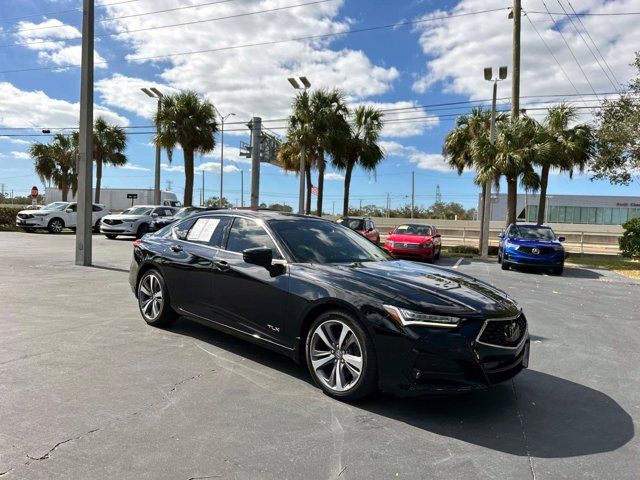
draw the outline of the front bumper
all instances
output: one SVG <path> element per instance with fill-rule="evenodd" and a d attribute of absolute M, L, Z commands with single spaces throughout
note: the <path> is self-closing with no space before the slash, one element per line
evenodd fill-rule
<path fill-rule="evenodd" d="M 100 227 L 100 233 L 104 234 L 127 235 L 136 235 L 138 226 L 134 224 L 125 223 L 127 224 L 109 225 L 101 222 Z"/>
<path fill-rule="evenodd" d="M 486 389 L 496 384 L 510 379 L 528 366 L 530 343 L 528 328 L 525 328 L 516 345 L 508 347 L 488 344 L 478 341 L 485 322 L 511 322 L 506 319 L 479 320 L 464 321 L 459 327 L 451 329 L 432 327 L 407 327 L 396 333 L 378 331 L 375 340 L 378 353 L 379 377 L 379 386 L 381 390 L 401 396 L 414 396 L 438 394 L 454 394 Z"/>
<path fill-rule="evenodd" d="M 432 245 L 428 247 L 424 248 L 413 249 L 396 247 L 392 247 L 386 244 L 382 247 L 390 254 L 395 258 L 412 259 L 433 259 L 435 252 L 435 247 Z"/>
<path fill-rule="evenodd" d="M 46 224 L 43 218 L 39 218 L 35 217 L 27 219 L 22 219 L 18 217 L 16 220 L 16 226 L 22 228 L 45 228 Z"/>
<path fill-rule="evenodd" d="M 511 250 L 505 250 L 503 254 L 503 261 L 506 261 L 511 264 L 518 265 L 536 267 L 551 267 L 564 265 L 565 257 L 565 251 L 557 251 L 553 253 L 544 255 L 534 255 Z"/>

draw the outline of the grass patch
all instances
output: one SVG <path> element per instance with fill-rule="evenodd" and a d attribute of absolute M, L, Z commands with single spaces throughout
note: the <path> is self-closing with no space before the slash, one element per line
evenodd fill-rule
<path fill-rule="evenodd" d="M 573 255 L 567 259 L 567 264 L 571 264 L 596 268 L 600 268 L 610 270 L 633 279 L 640 280 L 640 260 L 635 260 L 627 259 L 617 256 L 616 257 L 610 256 L 575 256 Z"/>
<path fill-rule="evenodd" d="M 459 247 L 442 247 L 441 254 L 447 256 L 452 257 L 471 258 L 478 257 L 477 249 L 474 251 L 463 249 Z"/>

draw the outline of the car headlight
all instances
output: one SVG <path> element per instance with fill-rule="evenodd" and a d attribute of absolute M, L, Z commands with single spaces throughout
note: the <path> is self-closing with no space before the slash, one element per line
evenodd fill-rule
<path fill-rule="evenodd" d="M 439 315 L 429 314 L 397 307 L 390 305 L 383 305 L 383 307 L 388 314 L 399 324 L 403 326 L 410 325 L 418 325 L 444 327 L 456 327 L 461 319 L 459 317 Z"/>
<path fill-rule="evenodd" d="M 511 248 L 517 251 L 518 250 L 520 249 L 520 245 L 518 244 L 512 243 L 508 241 L 505 242 L 505 247 Z"/>
<path fill-rule="evenodd" d="M 429 247 L 432 243 L 431 241 L 426 241 L 419 245 L 420 247 L 421 248 L 425 248 Z"/>
<path fill-rule="evenodd" d="M 564 251 L 564 247 L 561 245 L 556 245 L 553 247 L 555 251 Z"/>

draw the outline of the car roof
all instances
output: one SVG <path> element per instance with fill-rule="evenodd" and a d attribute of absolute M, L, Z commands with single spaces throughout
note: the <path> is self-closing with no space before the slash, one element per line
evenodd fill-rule
<path fill-rule="evenodd" d="M 530 223 L 518 223 L 514 224 L 511 224 L 515 226 L 520 226 L 532 228 L 551 228 L 550 226 L 546 225 L 541 225 Z"/>
<path fill-rule="evenodd" d="M 193 213 L 189 218 L 214 214 L 221 214 L 239 216 L 266 220 L 277 219 L 293 219 L 306 220 L 329 221 L 322 218 L 309 215 L 303 215 L 275 210 L 265 209 L 212 209 L 210 210 L 198 211 Z"/>

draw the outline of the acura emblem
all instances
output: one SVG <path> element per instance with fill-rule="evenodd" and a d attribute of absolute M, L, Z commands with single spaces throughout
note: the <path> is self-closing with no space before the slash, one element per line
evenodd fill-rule
<path fill-rule="evenodd" d="M 515 321 L 511 323 L 506 325 L 504 331 L 506 341 L 511 343 L 517 341 L 519 337 L 520 333 L 520 328 Z"/>
<path fill-rule="evenodd" d="M 535 247 L 532 249 L 532 253 L 535 255 L 538 255 L 540 252 L 539 248 Z"/>

